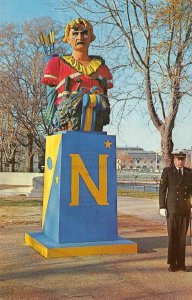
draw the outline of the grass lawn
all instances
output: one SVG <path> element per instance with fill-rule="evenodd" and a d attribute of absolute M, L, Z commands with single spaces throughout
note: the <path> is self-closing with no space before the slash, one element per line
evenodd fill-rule
<path fill-rule="evenodd" d="M 142 198 L 142 199 L 145 198 L 150 200 L 151 199 L 157 199 L 158 197 L 158 192 L 148 192 L 132 190 L 125 190 L 121 189 L 123 190 L 117 190 L 117 195 L 120 196 L 125 196 L 129 197 Z"/>
<path fill-rule="evenodd" d="M 20 195 L 18 196 L 4 196 L 0 197 L 0 207 L 7 206 L 20 206 L 18 207 L 25 206 L 41 206 L 42 204 L 42 200 L 32 199 L 28 198 L 25 196 Z"/>
<path fill-rule="evenodd" d="M 36 206 L 42 206 L 42 200 L 36 199 L 31 199 L 24 195 L 19 195 L 17 196 L 1 196 L 0 199 L 0 207 L 7 206 L 25 206 L 29 207 Z M 157 199 L 158 197 L 158 193 L 152 192 L 148 192 L 128 190 L 117 190 L 117 195 L 119 196 L 132 197 L 145 199 L 145 198 L 149 200 L 152 199 Z"/>

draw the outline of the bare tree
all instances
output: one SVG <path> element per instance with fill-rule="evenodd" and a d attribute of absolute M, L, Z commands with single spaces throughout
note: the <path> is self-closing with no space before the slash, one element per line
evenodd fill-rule
<path fill-rule="evenodd" d="M 127 151 L 120 150 L 122 151 L 118 151 L 117 155 L 117 159 L 119 159 L 121 163 L 121 167 L 123 168 L 127 168 L 129 165 L 133 163 L 133 158 L 130 156 L 129 155 L 127 152 Z"/>
<path fill-rule="evenodd" d="M 47 97 L 45 87 L 41 84 L 41 80 L 45 64 L 44 59 L 45 54 L 38 43 L 37 36 L 39 32 L 56 28 L 52 19 L 46 18 L 41 18 L 39 19 L 35 19 L 20 26 L 13 24 L 5 25 L 0 32 L 0 41 L 1 45 L 0 52 L 0 67 L 1 71 L 0 84 L 0 106 L 2 111 L 8 111 L 14 121 L 15 131 L 14 137 L 18 144 L 26 149 L 25 157 L 27 161 L 27 166 L 26 171 L 31 172 L 33 171 L 33 158 L 36 151 L 43 153 L 45 146 L 44 136 L 49 133 L 49 128 L 46 123 L 44 117 Z"/>
<path fill-rule="evenodd" d="M 15 121 L 7 110 L 1 107 L 0 112 L 0 152 L 1 156 L 0 157 L 0 168 L 1 172 L 5 170 L 5 166 L 9 166 L 9 171 L 13 172 L 15 169 L 16 164 L 18 164 L 22 161 L 24 160 L 23 150 L 16 137 L 17 129 L 15 125 Z"/>
<path fill-rule="evenodd" d="M 135 98 L 136 104 L 141 101 L 146 101 L 149 116 L 161 136 L 161 145 L 163 161 L 166 166 L 171 165 L 171 152 L 173 148 L 173 141 L 172 134 L 176 118 L 181 102 L 187 101 L 192 95 L 192 82 L 191 70 L 192 62 L 191 58 L 192 24 L 192 2 L 187 0 L 169 0 L 165 1 L 159 0 L 89 0 L 79 1 L 57 0 L 56 2 L 50 1 L 52 5 L 60 8 L 64 13 L 71 11 L 81 17 L 85 16 L 94 23 L 98 33 L 98 37 L 100 44 L 96 45 L 102 52 L 106 51 L 113 67 L 115 79 L 117 83 L 117 88 L 114 92 L 115 99 L 123 104 L 119 112 L 120 119 L 126 112 L 126 105 L 131 102 L 128 100 Z M 132 109 L 136 106 L 133 103 Z"/>

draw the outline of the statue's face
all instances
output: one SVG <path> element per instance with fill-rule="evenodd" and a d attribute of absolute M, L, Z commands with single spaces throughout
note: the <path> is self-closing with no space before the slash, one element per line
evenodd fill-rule
<path fill-rule="evenodd" d="M 67 40 L 69 44 L 70 44 L 73 49 L 73 50 L 86 51 L 87 51 L 90 44 L 90 34 L 87 28 L 82 24 L 79 24 L 70 29 L 69 35 Z"/>

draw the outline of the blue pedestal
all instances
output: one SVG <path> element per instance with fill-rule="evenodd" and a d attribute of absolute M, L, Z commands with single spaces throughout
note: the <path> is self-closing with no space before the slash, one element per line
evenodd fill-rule
<path fill-rule="evenodd" d="M 109 253 L 129 253 L 137 252 L 137 245 L 124 239 L 118 238 L 117 231 L 117 206 L 116 183 L 116 143 L 115 136 L 108 136 L 106 133 L 74 131 L 66 131 L 47 137 L 46 142 L 46 149 L 44 187 L 42 224 L 42 233 L 28 233 L 25 237 L 25 242 L 46 257 L 55 257 L 75 255 L 83 255 Z"/>

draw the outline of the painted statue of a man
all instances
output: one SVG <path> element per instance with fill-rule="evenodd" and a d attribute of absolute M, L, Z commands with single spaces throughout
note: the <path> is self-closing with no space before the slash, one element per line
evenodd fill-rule
<path fill-rule="evenodd" d="M 107 95 L 107 90 L 113 87 L 112 80 L 112 76 L 110 71 L 101 57 L 89 55 L 88 51 L 90 43 L 95 40 L 95 36 L 93 32 L 93 28 L 89 21 L 78 18 L 67 24 L 63 41 L 69 43 L 72 48 L 72 55 L 56 56 L 49 60 L 46 66 L 42 83 L 55 88 L 57 94 L 54 101 L 54 105 L 57 107 L 58 121 L 58 130 L 81 130 L 90 131 L 88 130 L 102 131 L 104 125 L 109 124 L 110 107 Z M 92 113 L 88 111 L 92 109 Z"/>

